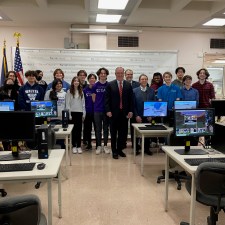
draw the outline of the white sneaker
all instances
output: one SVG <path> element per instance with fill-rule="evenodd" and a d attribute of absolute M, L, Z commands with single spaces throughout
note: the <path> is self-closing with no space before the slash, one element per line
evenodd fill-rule
<path fill-rule="evenodd" d="M 72 150 L 73 154 L 76 154 L 77 152 L 77 147 L 73 147 Z"/>
<path fill-rule="evenodd" d="M 96 155 L 100 154 L 101 152 L 101 146 L 98 146 L 96 150 Z"/>
<path fill-rule="evenodd" d="M 79 154 L 82 154 L 82 151 L 81 147 L 78 147 L 77 150 Z"/>
<path fill-rule="evenodd" d="M 106 146 L 105 145 L 103 149 L 106 154 L 110 154 L 110 149 Z"/>

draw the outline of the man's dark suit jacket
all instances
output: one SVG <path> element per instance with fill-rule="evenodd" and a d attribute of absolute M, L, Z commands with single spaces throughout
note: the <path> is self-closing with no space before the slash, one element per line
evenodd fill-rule
<path fill-rule="evenodd" d="M 133 90 L 135 88 L 136 88 L 140 86 L 140 83 L 136 81 L 132 81 L 131 85 Z"/>
<path fill-rule="evenodd" d="M 117 117 L 119 114 L 121 110 L 120 109 L 120 98 L 118 85 L 117 80 L 112 80 L 114 81 L 109 82 L 106 88 L 105 93 L 105 107 L 106 113 L 109 112 L 113 113 L 112 114 L 112 117 Z M 132 87 L 128 81 L 123 80 L 123 84 L 122 101 L 123 108 L 122 110 L 126 116 L 129 112 L 133 112 L 133 92 Z"/>

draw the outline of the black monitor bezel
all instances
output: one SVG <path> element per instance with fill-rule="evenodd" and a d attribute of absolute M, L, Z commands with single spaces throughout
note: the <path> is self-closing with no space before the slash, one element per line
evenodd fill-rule
<path fill-rule="evenodd" d="M 144 101 L 143 104 L 143 117 L 151 117 L 155 118 L 156 117 L 160 118 L 164 118 L 168 116 L 168 102 L 166 101 Z M 144 113 L 144 104 L 147 102 L 153 102 L 160 103 L 158 102 L 162 103 L 166 103 L 166 107 L 167 111 L 166 109 L 166 115 L 164 116 L 145 116 Z"/>
<path fill-rule="evenodd" d="M 173 129 L 175 137 L 178 138 L 188 139 L 190 137 L 196 137 L 207 136 L 211 136 L 215 135 L 215 112 L 214 108 L 197 108 L 195 109 L 182 109 L 174 110 L 174 124 Z M 212 123 L 213 129 L 213 133 L 211 134 L 203 134 L 197 133 L 199 134 L 191 135 L 177 136 L 176 129 L 176 112 L 179 111 L 185 111 L 183 110 L 192 111 L 211 110 L 213 112 L 213 116 L 212 120 L 213 119 Z"/>
<path fill-rule="evenodd" d="M 211 107 L 215 109 L 215 116 L 225 116 L 225 107 L 224 108 L 223 107 L 221 107 L 221 105 L 219 105 L 220 106 L 220 109 L 223 108 L 223 111 L 222 110 L 216 110 L 216 108 L 215 105 L 213 106 L 214 103 L 219 102 L 221 103 L 221 102 L 224 102 L 224 105 L 225 105 L 225 99 L 213 99 L 211 100 Z M 224 113 L 222 113 L 224 111 Z M 218 105 L 217 105 L 218 106 Z"/>
<path fill-rule="evenodd" d="M 30 101 L 31 109 L 32 112 L 35 112 L 35 118 L 57 118 L 58 116 L 58 111 L 57 100 L 42 100 L 38 101 Z M 55 106 L 56 104 L 56 110 L 57 114 L 56 115 L 46 116 L 36 116 L 36 111 L 34 110 L 32 110 L 32 103 L 35 102 L 41 102 L 39 103 L 44 102 L 53 102 L 54 104 Z"/>
<path fill-rule="evenodd" d="M 35 139 L 35 113 L 30 111 L 0 111 L 0 117 L 5 118 L 6 118 L 6 114 L 14 114 L 14 115 L 17 119 L 19 114 L 24 114 L 24 119 L 25 119 L 24 123 L 32 126 L 32 132 L 29 132 L 29 134 L 32 134 L 32 138 L 31 136 L 28 138 L 11 138 L 13 137 L 5 138 L 7 137 L 1 138 L 0 136 L 0 141 L 34 141 Z M 30 116 L 31 121 L 27 121 L 28 117 L 29 119 L 28 113 Z M 9 126 L 11 125 L 9 124 L 7 124 L 7 121 L 5 121 L 5 125 L 6 124 Z M 23 127 L 21 127 L 21 134 L 23 131 Z M 16 125 L 15 123 L 12 125 Z M 13 130 L 13 127 L 12 128 Z"/>

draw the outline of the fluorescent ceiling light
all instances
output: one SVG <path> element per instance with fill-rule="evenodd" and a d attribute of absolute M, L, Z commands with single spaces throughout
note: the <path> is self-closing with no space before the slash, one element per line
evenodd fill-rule
<path fill-rule="evenodd" d="M 115 15 L 101 14 L 97 14 L 96 21 L 97 22 L 113 23 L 119 23 L 119 21 L 121 17 L 121 15 Z"/>
<path fill-rule="evenodd" d="M 215 61 L 211 63 L 224 64 L 225 64 L 225 60 L 215 60 Z"/>
<path fill-rule="evenodd" d="M 125 9 L 126 6 L 129 0 L 99 0 L 98 3 L 98 8 L 101 9 L 112 9 L 121 10 Z"/>
<path fill-rule="evenodd" d="M 4 17 L 0 16 L 0 20 L 4 19 L 2 18 Z"/>
<path fill-rule="evenodd" d="M 224 26 L 225 24 L 225 19 L 219 18 L 215 18 L 213 19 L 212 19 L 209 21 L 203 24 L 205 26 Z"/>
<path fill-rule="evenodd" d="M 120 29 L 98 29 L 82 28 L 70 28 L 70 32 L 85 33 L 140 33 L 143 31 L 141 30 L 136 30 Z"/>

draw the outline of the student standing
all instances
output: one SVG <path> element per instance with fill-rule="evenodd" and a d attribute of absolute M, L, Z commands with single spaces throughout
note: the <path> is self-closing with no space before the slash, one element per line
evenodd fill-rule
<path fill-rule="evenodd" d="M 63 84 L 62 80 L 58 79 L 55 79 L 52 83 L 52 89 L 47 91 L 45 95 L 44 100 L 56 100 L 57 102 L 57 104 L 58 118 L 53 118 L 55 119 L 62 120 L 62 110 L 64 110 L 65 109 L 66 93 L 62 88 Z"/>
<path fill-rule="evenodd" d="M 155 93 L 156 97 L 157 96 L 158 88 L 162 86 L 163 84 L 163 78 L 161 73 L 157 72 L 153 74 L 153 78 L 152 78 L 150 87 L 153 89 L 154 89 Z"/>
<path fill-rule="evenodd" d="M 117 156 L 126 157 L 126 154 L 122 150 L 124 146 L 123 146 L 126 140 L 127 129 L 128 119 L 133 116 L 133 91 L 131 86 L 128 82 L 124 80 L 124 69 L 121 67 L 117 67 L 115 71 L 116 79 L 110 82 L 109 83 L 106 88 L 105 99 L 105 108 L 107 116 L 110 118 L 111 145 L 114 160 L 119 158 Z"/>
<path fill-rule="evenodd" d="M 183 78 L 183 83 L 184 85 L 182 89 L 181 90 L 182 96 L 182 100 L 189 101 L 196 101 L 197 105 L 196 103 L 197 107 L 199 104 L 199 94 L 198 90 L 194 88 L 191 86 L 192 82 L 192 77 L 189 75 L 185 75 Z"/>
<path fill-rule="evenodd" d="M 54 79 L 58 79 L 62 80 L 63 84 L 63 88 L 66 93 L 69 89 L 70 88 L 70 84 L 64 80 L 64 72 L 60 69 L 59 68 L 57 69 L 53 72 L 53 75 Z M 52 82 L 48 84 L 46 91 L 50 90 L 52 87 Z"/>
<path fill-rule="evenodd" d="M 70 114 L 70 118 L 72 118 L 72 122 L 74 125 L 72 132 L 72 142 L 73 148 L 72 150 L 74 154 L 78 152 L 80 155 L 82 152 L 81 145 L 81 141 L 82 123 L 84 120 L 86 114 L 85 105 L 85 100 L 83 92 L 82 87 L 77 76 L 76 76 L 72 79 L 70 88 L 67 92 L 66 97 L 66 109 L 68 109 Z"/>
<path fill-rule="evenodd" d="M 176 68 L 175 72 L 177 77 L 172 83 L 176 85 L 182 89 L 183 85 L 183 78 L 185 73 L 185 69 L 183 67 L 180 67 Z"/>
<path fill-rule="evenodd" d="M 136 121 L 136 123 L 149 123 L 151 120 L 151 118 L 143 116 L 144 112 L 144 102 L 147 101 L 153 101 L 155 100 L 155 96 L 154 89 L 150 88 L 152 87 L 147 87 L 148 82 L 148 78 L 147 75 L 143 74 L 139 76 L 139 79 L 140 87 L 133 89 L 134 109 L 134 117 Z M 149 155 L 152 155 L 152 152 L 149 150 L 150 146 L 150 138 L 145 138 L 145 141 L 144 152 Z M 139 154 L 139 151 L 137 145 L 136 148 L 136 154 Z"/>
<path fill-rule="evenodd" d="M 92 123 L 94 127 L 94 130 L 96 130 L 94 120 L 94 106 L 92 98 L 92 89 L 97 79 L 97 76 L 94 74 L 89 74 L 87 78 L 89 83 L 87 87 L 83 90 L 85 98 L 86 117 L 85 118 L 84 123 L 83 136 L 83 140 L 86 140 L 87 144 L 86 149 L 88 150 L 92 149 L 91 137 L 92 133 Z"/>
<path fill-rule="evenodd" d="M 92 91 L 92 97 L 94 104 L 94 119 L 96 127 L 96 153 L 97 155 L 101 153 L 102 149 L 101 145 L 102 133 L 102 127 L 103 129 L 103 133 L 104 145 L 103 150 L 106 154 L 110 154 L 110 149 L 107 147 L 109 130 L 109 120 L 107 116 L 106 116 L 104 103 L 105 93 L 106 86 L 108 85 L 107 78 L 109 71 L 105 68 L 101 68 L 95 73 L 98 75 L 99 81 L 93 86 Z"/>
<path fill-rule="evenodd" d="M 7 75 L 6 73 L 6 78 L 9 78 L 13 80 L 14 84 L 14 88 L 17 92 L 17 94 L 20 87 L 18 83 L 17 76 L 15 71 L 8 71 Z"/>
<path fill-rule="evenodd" d="M 22 86 L 21 86 L 19 90 L 19 94 L 18 99 L 19 109 L 27 111 L 29 111 L 31 110 L 31 106 L 30 101 L 41 100 L 45 99 L 44 98 L 44 91 L 40 85 L 36 82 L 36 78 L 37 74 L 35 71 L 28 70 L 25 74 L 26 79 L 27 77 L 27 82 Z"/>
<path fill-rule="evenodd" d="M 84 70 L 79 70 L 77 74 L 77 76 L 83 89 L 87 87 L 88 85 L 86 80 L 87 74 L 88 73 Z"/>
<path fill-rule="evenodd" d="M 14 82 L 11 78 L 7 78 L 4 82 L 4 84 L 0 89 L 0 99 L 1 101 L 6 100 L 14 100 L 14 109 L 17 110 L 18 110 L 18 94 L 16 88 L 14 84 Z"/>
<path fill-rule="evenodd" d="M 168 109 L 171 111 L 174 105 L 174 101 L 176 100 L 180 100 L 182 97 L 180 89 L 178 86 L 172 83 L 172 74 L 169 72 L 165 72 L 163 75 L 163 77 L 165 84 L 158 89 L 158 92 L 157 97 L 159 101 L 164 101 L 168 102 Z"/>
<path fill-rule="evenodd" d="M 43 71 L 39 70 L 36 70 L 37 76 L 36 80 L 37 78 L 37 83 L 43 88 L 44 92 L 46 92 L 47 86 L 48 86 L 46 82 L 46 81 L 43 80 Z"/>
<path fill-rule="evenodd" d="M 203 68 L 199 70 L 198 69 L 197 73 L 196 73 L 199 80 L 191 86 L 194 88 L 198 90 L 199 94 L 199 108 L 207 108 L 211 107 L 211 100 L 214 99 L 215 99 L 215 93 L 214 89 L 213 84 L 207 81 L 207 80 L 210 75 L 208 71 L 205 69 Z"/>

